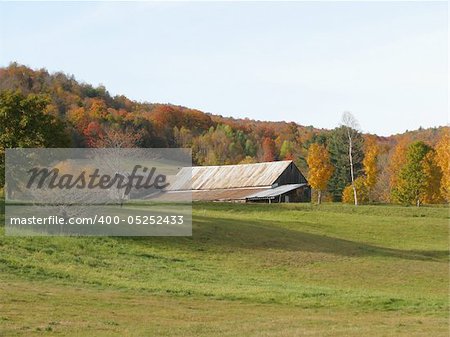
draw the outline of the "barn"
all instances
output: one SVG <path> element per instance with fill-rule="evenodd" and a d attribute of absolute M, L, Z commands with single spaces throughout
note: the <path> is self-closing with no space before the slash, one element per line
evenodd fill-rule
<path fill-rule="evenodd" d="M 294 161 L 282 161 L 232 165 L 187 167 L 182 168 L 171 183 L 166 195 L 172 199 L 183 199 L 183 195 L 190 192 L 193 201 L 218 201 L 241 202 L 264 202 L 269 203 L 292 202 L 309 202 L 311 198 L 311 190 L 304 176 L 293 162 Z"/>

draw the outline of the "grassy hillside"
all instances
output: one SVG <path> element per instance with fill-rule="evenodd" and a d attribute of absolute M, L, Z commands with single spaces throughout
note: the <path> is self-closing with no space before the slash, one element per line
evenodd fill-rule
<path fill-rule="evenodd" d="M 448 336 L 448 294 L 449 274 L 448 255 L 448 208 L 408 208 L 389 206 L 367 206 L 355 207 L 335 204 L 312 206 L 308 204 L 263 205 L 195 204 L 193 238 L 21 238 L 0 236 L 0 336 L 153 336 L 311 336 Z"/>

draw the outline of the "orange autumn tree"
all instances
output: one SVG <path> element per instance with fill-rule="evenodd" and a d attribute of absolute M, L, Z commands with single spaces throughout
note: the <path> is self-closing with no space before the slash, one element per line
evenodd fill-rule
<path fill-rule="evenodd" d="M 330 156 L 328 151 L 325 146 L 320 144 L 314 143 L 309 147 L 307 159 L 307 163 L 309 168 L 308 181 L 313 188 L 318 190 L 318 204 L 322 203 L 321 202 L 322 192 L 326 188 L 328 181 L 334 172 L 334 168 L 330 161 Z"/>
<path fill-rule="evenodd" d="M 266 162 L 274 161 L 275 159 L 275 145 L 274 141 L 271 138 L 265 137 L 262 144 L 263 157 L 263 161 Z"/>
<path fill-rule="evenodd" d="M 440 168 L 442 172 L 442 176 L 440 186 L 440 190 L 443 197 L 449 202 L 450 200 L 450 137 L 449 133 L 446 129 L 436 145 L 436 154 L 435 159 Z"/>

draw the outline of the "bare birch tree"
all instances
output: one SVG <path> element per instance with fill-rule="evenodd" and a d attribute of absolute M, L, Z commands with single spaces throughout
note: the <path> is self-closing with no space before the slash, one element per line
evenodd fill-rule
<path fill-rule="evenodd" d="M 138 145 L 142 138 L 142 132 L 137 132 L 131 129 L 120 130 L 109 127 L 105 127 L 101 135 L 98 139 L 93 140 L 92 144 L 96 149 L 93 150 L 96 155 L 95 160 L 96 167 L 113 177 L 117 175 L 122 177 L 126 183 L 128 180 L 131 172 L 125 159 L 136 159 L 140 153 Z M 119 188 L 114 186 L 109 189 L 109 197 L 117 202 L 122 207 L 124 201 L 128 199 L 130 196 L 125 194 L 125 188 Z"/>
<path fill-rule="evenodd" d="M 347 134 L 348 144 L 348 154 L 350 166 L 351 179 L 351 183 L 353 191 L 354 197 L 354 203 L 356 207 L 358 204 L 357 193 L 355 184 L 355 180 L 353 154 L 354 139 L 360 127 L 358 122 L 354 116 L 349 112 L 347 111 L 342 114 L 342 120 L 341 124 L 345 129 Z"/>

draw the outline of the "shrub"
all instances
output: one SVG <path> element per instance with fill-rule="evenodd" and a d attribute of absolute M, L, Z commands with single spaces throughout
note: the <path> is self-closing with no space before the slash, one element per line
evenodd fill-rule
<path fill-rule="evenodd" d="M 369 190 L 366 183 L 365 178 L 361 176 L 362 177 L 358 177 L 355 181 L 356 193 L 357 193 L 358 203 L 361 204 L 368 203 L 369 199 Z M 354 197 L 352 185 L 351 184 L 347 186 L 346 186 L 344 190 L 343 189 L 342 200 L 344 203 L 354 204 Z"/>

